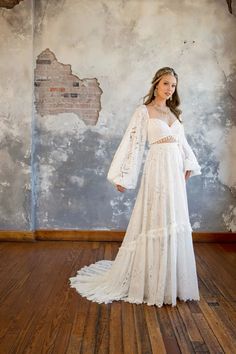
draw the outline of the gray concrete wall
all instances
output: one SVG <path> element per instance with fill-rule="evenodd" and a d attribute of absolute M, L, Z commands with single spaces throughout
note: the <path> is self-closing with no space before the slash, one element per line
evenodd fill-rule
<path fill-rule="evenodd" d="M 7 169 L 12 168 L 28 178 L 27 191 L 30 187 L 30 166 L 33 183 L 32 192 L 35 209 L 31 204 L 27 193 L 22 193 L 25 181 L 14 176 L 9 180 L 9 172 L 1 176 L 1 194 L 2 200 L 0 214 L 1 228 L 22 228 L 115 229 L 124 229 L 127 225 L 137 192 L 118 193 L 105 179 L 110 163 L 135 107 L 142 102 L 142 98 L 148 91 L 151 79 L 158 68 L 171 65 L 179 74 L 179 92 L 181 97 L 184 123 L 188 139 L 195 152 L 202 167 L 202 175 L 192 178 L 187 184 L 191 222 L 194 230 L 228 231 L 236 229 L 235 188 L 236 184 L 235 151 L 235 96 L 236 50 L 235 46 L 236 28 L 234 10 L 230 13 L 226 2 L 220 0 L 195 2 L 187 1 L 121 0 L 78 1 L 66 0 L 37 0 L 34 7 L 33 66 L 35 70 L 40 66 L 40 80 L 49 80 L 42 85 L 49 88 L 38 95 L 39 86 L 35 85 L 35 104 L 31 115 L 30 97 L 32 93 L 29 73 L 29 87 L 18 80 L 18 92 L 25 89 L 25 95 L 21 95 L 21 101 L 6 91 L 6 86 L 9 90 L 17 72 L 20 78 L 32 71 L 30 57 L 25 58 L 6 75 L 3 68 L 11 52 L 17 47 L 20 52 L 32 42 L 29 23 L 25 29 L 15 25 L 14 40 L 6 43 L 6 54 L 1 60 L 1 70 L 3 81 L 6 85 L 0 98 L 5 104 L 0 104 L 0 114 L 12 117 L 5 130 L 1 129 L 1 142 L 6 141 L 1 150 Z M 12 10 L 1 10 L 0 17 L 5 21 L 4 34 L 11 32 L 11 21 L 6 21 L 6 14 L 11 19 L 17 11 L 28 19 L 31 6 L 30 1 L 24 0 Z M 17 147 L 9 153 L 9 135 L 14 143 L 19 140 L 30 154 L 30 123 L 32 127 L 33 152 L 31 165 L 20 155 Z M 37 61 L 48 47 L 56 59 L 44 67 Z M 89 120 L 90 115 L 95 118 L 91 101 L 96 93 L 100 104 L 98 118 Z M 11 109 L 20 116 L 25 125 L 24 129 L 13 129 L 17 121 Z M 68 81 L 73 76 L 81 84 L 82 91 Z M 95 82 L 94 92 L 89 90 L 88 82 Z M 10 209 L 8 201 L 12 195 L 16 199 Z M 19 209 L 25 217 L 24 222 L 18 218 Z M 35 226 L 28 217 L 33 210 Z M 64 69 L 69 71 L 66 78 Z M 2 118 L 1 125 L 6 125 Z"/>
<path fill-rule="evenodd" d="M 15 229 L 26 230 L 32 228 L 32 203 L 31 194 L 32 190 L 31 185 L 31 134 L 32 112 L 32 97 L 33 91 L 32 87 L 33 73 L 32 67 L 33 63 L 32 50 L 33 50 L 32 21 L 32 4 L 30 0 L 25 0 L 12 9 L 0 8 L 0 46 L 1 50 L 0 61 L 0 161 L 1 165 L 0 172 L 0 229 Z"/>

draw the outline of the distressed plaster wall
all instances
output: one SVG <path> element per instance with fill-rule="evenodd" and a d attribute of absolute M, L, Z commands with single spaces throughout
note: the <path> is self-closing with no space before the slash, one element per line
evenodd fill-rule
<path fill-rule="evenodd" d="M 187 183 L 191 223 L 195 230 L 236 231 L 236 211 L 235 200 L 236 172 L 234 164 L 236 152 L 235 141 L 236 130 L 235 125 L 235 95 L 236 51 L 235 46 L 236 28 L 234 10 L 230 13 L 226 2 L 220 0 L 195 2 L 190 1 L 138 0 L 133 1 L 111 0 L 98 1 L 84 0 L 75 1 L 69 0 L 36 0 L 34 10 L 35 23 L 33 43 L 34 51 L 33 65 L 35 70 L 38 56 L 48 47 L 62 65 L 71 65 L 72 75 L 81 78 L 96 78 L 102 91 L 100 99 L 101 107 L 96 125 L 85 124 L 83 117 L 73 111 L 43 114 L 36 110 L 35 105 L 32 117 L 33 137 L 33 156 L 32 173 L 35 190 L 35 228 L 124 229 L 127 225 L 135 198 L 136 192 L 119 193 L 105 180 L 110 163 L 135 107 L 142 102 L 142 98 L 148 91 L 151 79 L 158 68 L 165 66 L 173 66 L 180 77 L 179 90 L 182 102 L 183 118 L 189 142 L 196 153 L 202 168 L 202 175 L 193 178 Z M 16 9 L 29 4 L 26 0 L 15 7 Z"/>
<path fill-rule="evenodd" d="M 0 8 L 0 46 L 1 50 L 0 65 L 0 158 L 1 165 L 0 172 L 0 229 L 17 229 L 26 230 L 32 228 L 31 174 L 31 133 L 32 111 L 32 59 L 32 44 L 33 40 L 32 33 L 32 2 L 29 0 L 25 0 L 11 9 Z"/>
<path fill-rule="evenodd" d="M 102 108 L 96 127 L 85 126 L 80 118 L 72 114 L 42 117 L 37 114 L 37 219 L 37 226 L 45 228 L 51 227 L 108 228 L 124 228 L 127 224 L 134 201 L 135 193 L 129 192 L 124 195 L 118 194 L 106 180 L 106 172 L 133 110 L 148 90 L 152 76 L 159 67 L 169 65 L 176 69 L 180 77 L 180 94 L 182 98 L 183 117 L 189 140 L 199 158 L 203 174 L 190 180 L 188 184 L 188 191 L 191 221 L 194 229 L 205 230 L 235 230 L 235 171 L 232 166 L 235 155 L 235 144 L 233 138 L 235 127 L 235 46 L 235 16 L 228 11 L 226 2 L 218 1 L 204 1 L 197 3 L 190 1 L 174 1 L 170 2 L 146 0 L 128 1 L 82 1 L 76 2 L 68 1 L 39 1 L 40 6 L 36 6 L 37 30 L 35 40 L 35 56 L 47 47 L 54 52 L 61 63 L 71 63 L 72 72 L 81 77 L 97 77 L 103 92 L 101 99 Z"/>

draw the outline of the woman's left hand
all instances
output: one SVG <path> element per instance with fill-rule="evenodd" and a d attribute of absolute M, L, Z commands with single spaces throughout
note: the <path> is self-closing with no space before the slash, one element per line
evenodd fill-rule
<path fill-rule="evenodd" d="M 192 171 L 188 170 L 185 172 L 185 180 L 187 181 L 189 179 L 191 172 Z"/>

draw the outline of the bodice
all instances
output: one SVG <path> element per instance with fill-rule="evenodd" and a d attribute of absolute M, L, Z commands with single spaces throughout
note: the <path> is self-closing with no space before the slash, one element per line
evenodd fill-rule
<path fill-rule="evenodd" d="M 173 123 L 169 126 L 166 121 L 165 121 L 158 117 L 154 118 L 150 118 L 148 110 L 145 104 L 143 106 L 145 110 L 144 113 L 146 115 L 148 124 L 147 125 L 147 138 L 149 145 L 155 143 L 159 140 L 166 138 L 173 137 L 176 142 L 179 142 L 179 137 L 181 133 L 181 129 L 182 127 L 180 121 L 175 117 L 176 118 Z"/>
<path fill-rule="evenodd" d="M 165 121 L 164 121 L 158 118 L 149 118 L 148 121 L 148 130 L 147 128 L 148 140 L 149 144 L 152 144 L 165 137 L 169 136 L 173 136 L 178 143 L 179 140 L 180 131 L 181 127 L 181 124 L 177 118 L 176 119 L 172 124 L 170 127 Z"/>

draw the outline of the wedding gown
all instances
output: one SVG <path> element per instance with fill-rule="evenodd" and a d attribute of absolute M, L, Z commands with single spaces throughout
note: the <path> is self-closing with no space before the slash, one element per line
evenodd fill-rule
<path fill-rule="evenodd" d="M 115 185 L 119 184 L 128 189 L 135 189 L 147 141 L 149 145 L 140 186 L 125 236 L 114 261 L 101 260 L 80 269 L 74 277 L 70 278 L 70 286 L 76 289 L 81 295 L 94 302 L 101 303 L 109 303 L 115 300 L 121 300 L 132 303 L 144 303 L 160 307 L 164 304 L 171 304 L 175 307 L 177 297 L 181 300 L 200 300 L 199 293 L 194 252 L 192 240 L 192 229 L 190 224 L 184 171 L 191 170 L 190 177 L 201 174 L 201 169 L 193 152 L 186 139 L 183 125 L 177 118 L 171 126 L 159 118 L 150 118 L 146 105 L 140 105 L 136 109 L 120 144 L 116 152 L 107 175 L 108 180 Z M 170 136 L 176 142 L 168 142 Z M 164 138 L 167 142 L 156 143 Z"/>

